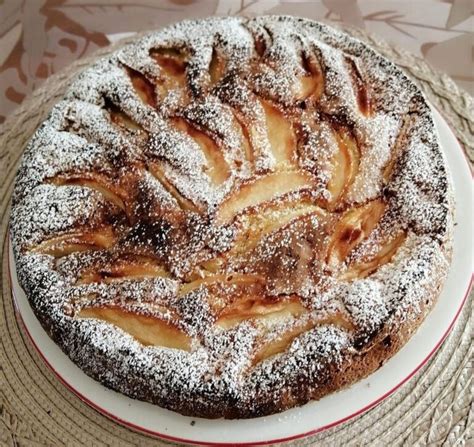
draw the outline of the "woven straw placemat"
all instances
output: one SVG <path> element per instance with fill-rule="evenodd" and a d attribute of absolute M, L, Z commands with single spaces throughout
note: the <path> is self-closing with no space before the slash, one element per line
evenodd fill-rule
<path fill-rule="evenodd" d="M 17 164 L 25 144 L 53 105 L 62 95 L 72 76 L 98 57 L 109 53 L 124 42 L 101 50 L 92 57 L 79 60 L 60 73 L 53 76 L 15 111 L 0 129 L 0 236 L 2 255 L 2 270 L 0 308 L 0 445 L 11 446 L 107 445 L 116 446 L 145 446 L 170 444 L 134 432 L 117 424 L 91 409 L 61 384 L 46 366 L 20 328 L 15 317 L 8 277 L 6 244 L 10 197 Z M 472 293 L 452 332 L 434 357 L 407 383 L 371 411 L 346 423 L 312 437 L 289 443 L 293 446 L 314 445 L 328 446 L 383 445 L 469 445 L 472 441 L 473 410 L 472 379 Z M 472 97 L 459 89 L 449 77 L 437 72 L 421 59 L 360 30 L 348 29 L 349 33 L 365 41 L 403 68 L 415 80 L 435 106 L 440 110 L 463 144 L 472 164 L 474 158 L 474 103 Z"/>

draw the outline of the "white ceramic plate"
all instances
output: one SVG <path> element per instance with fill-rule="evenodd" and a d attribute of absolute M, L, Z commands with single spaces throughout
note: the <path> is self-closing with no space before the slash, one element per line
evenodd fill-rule
<path fill-rule="evenodd" d="M 437 304 L 413 337 L 402 349 L 379 370 L 367 378 L 346 389 L 309 404 L 272 416 L 247 420 L 210 420 L 186 417 L 150 404 L 134 400 L 106 388 L 86 375 L 60 350 L 43 329 L 33 313 L 25 294 L 18 284 L 11 249 L 10 264 L 14 296 L 19 316 L 23 322 L 27 332 L 41 355 L 60 380 L 82 399 L 97 410 L 125 425 L 167 439 L 194 444 L 230 443 L 235 444 L 265 444 L 298 438 L 332 427 L 366 411 L 381 401 L 404 383 L 423 365 L 442 343 L 452 327 L 467 296 L 472 278 L 473 256 L 473 232 L 474 222 L 472 176 L 461 147 L 443 118 L 434 110 L 434 115 L 441 140 L 454 180 L 456 204 L 456 220 L 453 262 L 445 286 Z"/>

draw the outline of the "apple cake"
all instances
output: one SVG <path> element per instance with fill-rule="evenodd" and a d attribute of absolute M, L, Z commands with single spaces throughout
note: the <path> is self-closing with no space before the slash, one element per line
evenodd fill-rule
<path fill-rule="evenodd" d="M 453 203 L 449 175 L 429 106 L 421 91 L 396 66 L 359 41 L 322 23 L 286 16 L 264 16 L 255 18 L 217 18 L 182 22 L 140 37 L 98 61 L 77 76 L 28 143 L 18 172 L 12 200 L 11 233 L 18 278 L 39 321 L 55 342 L 87 374 L 114 390 L 183 414 L 212 418 L 248 418 L 280 412 L 339 390 L 375 371 L 406 343 L 436 301 L 448 270 L 452 249 Z"/>

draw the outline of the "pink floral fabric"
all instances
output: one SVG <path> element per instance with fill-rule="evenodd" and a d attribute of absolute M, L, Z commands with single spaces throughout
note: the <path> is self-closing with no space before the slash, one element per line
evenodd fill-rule
<path fill-rule="evenodd" d="M 473 2 L 469 0 L 425 0 L 421 1 L 353 0 L 292 1 L 274 0 L 80 0 L 0 0 L 0 123 L 33 90 L 49 76 L 71 62 L 115 40 L 128 33 L 157 28 L 182 19 L 221 15 L 293 14 L 327 22 L 341 22 L 361 27 L 378 34 L 382 37 L 424 57 L 436 67 L 446 72 L 461 86 L 470 92 L 474 92 L 474 68 L 472 59 L 474 19 L 472 15 Z"/>

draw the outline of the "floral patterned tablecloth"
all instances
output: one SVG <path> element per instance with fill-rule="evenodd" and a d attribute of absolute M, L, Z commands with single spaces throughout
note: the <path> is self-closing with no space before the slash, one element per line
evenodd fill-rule
<path fill-rule="evenodd" d="M 50 75 L 75 60 L 130 33 L 157 28 L 182 19 L 219 15 L 293 14 L 327 22 L 341 22 L 364 28 L 416 54 L 423 56 L 438 69 L 447 73 L 463 88 L 473 93 L 474 89 L 474 68 L 472 54 L 474 34 L 473 0 L 437 0 L 405 1 L 371 0 L 327 0 L 306 2 L 290 0 L 42 0 L 0 0 L 0 122 Z"/>

